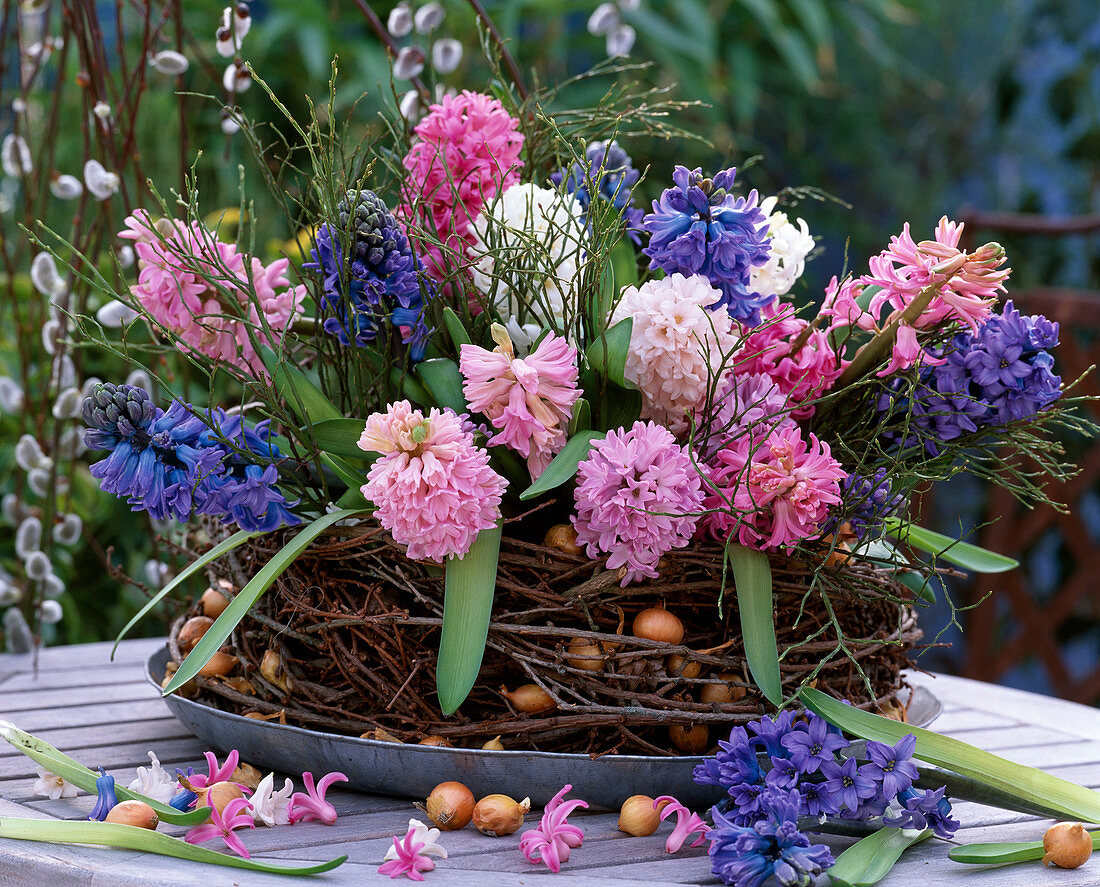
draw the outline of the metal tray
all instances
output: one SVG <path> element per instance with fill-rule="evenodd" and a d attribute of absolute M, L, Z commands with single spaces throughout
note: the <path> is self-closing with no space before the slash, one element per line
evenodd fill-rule
<path fill-rule="evenodd" d="M 376 741 L 253 720 L 173 695 L 164 699 L 172 713 L 199 738 L 221 752 L 236 748 L 242 759 L 260 768 L 296 775 L 307 769 L 317 774 L 340 770 L 349 777 L 349 787 L 366 792 L 422 799 L 441 781 L 456 780 L 468 786 L 477 798 L 489 793 L 504 793 L 516 798 L 530 797 L 533 805 L 542 806 L 567 783 L 573 785 L 573 796 L 583 798 L 594 806 L 615 809 L 631 794 L 671 794 L 691 808 L 705 808 L 723 796 L 713 787 L 694 784 L 691 771 L 703 758 L 698 756 L 663 757 L 632 755 L 607 755 L 594 759 L 584 754 L 513 750 L 501 751 L 434 747 Z M 913 691 L 908 710 L 911 723 L 924 727 L 940 714 L 943 705 L 922 686 Z M 154 653 L 147 662 L 146 676 L 159 692 L 169 654 L 166 648 Z"/>

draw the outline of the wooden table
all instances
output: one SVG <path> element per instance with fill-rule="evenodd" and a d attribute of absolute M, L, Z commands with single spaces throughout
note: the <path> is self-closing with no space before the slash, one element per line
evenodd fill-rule
<path fill-rule="evenodd" d="M 90 767 L 105 766 L 123 786 L 133 778 L 136 766 L 148 764 L 147 750 L 154 749 L 166 767 L 199 765 L 204 747 L 175 720 L 143 676 L 143 663 L 162 641 L 131 641 L 122 645 L 114 663 L 108 661 L 110 644 L 50 648 L 40 653 L 38 675 L 32 673 L 29 657 L 0 656 L 0 716 L 43 738 Z M 951 677 L 914 675 L 912 681 L 928 685 L 945 705 L 935 729 L 1002 755 L 1092 787 L 1100 786 L 1100 710 L 1027 693 Z M 284 877 L 216 867 L 130 851 L 0 840 L 0 885 L 139 887 L 249 887 L 293 883 Z M 332 793 L 341 818 L 332 828 L 313 823 L 245 832 L 244 839 L 254 856 L 292 861 L 321 860 L 347 853 L 349 862 L 314 881 L 319 885 L 376 885 L 394 883 L 376 871 L 394 834 L 404 834 L 409 817 L 421 818 L 409 801 L 343 792 Z M 553 882 L 568 887 L 652 887 L 663 884 L 716 884 L 703 848 L 668 856 L 663 849 L 668 825 L 649 838 L 630 838 L 616 831 L 616 814 L 594 813 L 575 817 L 587 838 Z M 998 869 L 975 869 L 950 862 L 945 844 L 932 840 L 908 852 L 883 885 L 1056 885 L 1062 887 L 1100 883 L 1100 857 L 1075 871 L 1045 870 L 1036 862 Z M 427 883 L 474 887 L 537 883 L 551 875 L 544 867 L 530 866 L 517 850 L 518 838 L 490 839 L 469 827 L 442 839 L 451 856 L 426 875 Z M 33 795 L 34 766 L 29 759 L 0 742 L 0 816 L 83 818 L 92 810 L 92 796 L 53 801 Z M 961 842 L 1040 839 L 1048 823 L 1018 814 L 969 803 L 957 803 Z"/>

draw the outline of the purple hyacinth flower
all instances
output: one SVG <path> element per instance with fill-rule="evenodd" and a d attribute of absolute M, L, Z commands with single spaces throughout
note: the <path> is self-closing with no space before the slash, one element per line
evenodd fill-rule
<path fill-rule="evenodd" d="M 859 809 L 861 801 L 874 797 L 878 791 L 875 781 L 867 775 L 863 768 L 859 768 L 854 758 L 849 758 L 839 764 L 834 761 L 826 762 L 821 766 L 821 772 L 825 779 L 827 789 L 833 796 L 842 809 L 855 812 Z"/>
<path fill-rule="evenodd" d="M 884 817 L 883 821 L 887 826 L 920 829 L 931 828 L 938 837 L 946 839 L 952 837 L 961 823 L 951 817 L 952 808 L 950 802 L 945 796 L 945 786 L 935 790 L 920 790 L 911 788 L 901 793 L 898 798 L 904 808 L 897 817 Z"/>
<path fill-rule="evenodd" d="M 816 772 L 824 763 L 834 760 L 834 752 L 848 747 L 848 742 L 842 737 L 828 729 L 829 725 L 824 719 L 811 714 L 809 720 L 804 729 L 791 731 L 781 738 L 781 742 L 792 762 L 801 774 L 810 774 Z"/>
<path fill-rule="evenodd" d="M 910 787 L 919 775 L 916 767 L 911 760 L 917 740 L 913 734 L 907 734 L 894 747 L 874 740 L 866 742 L 869 761 L 863 769 L 867 775 L 879 781 L 882 787 L 881 793 L 884 798 L 892 798 Z"/>

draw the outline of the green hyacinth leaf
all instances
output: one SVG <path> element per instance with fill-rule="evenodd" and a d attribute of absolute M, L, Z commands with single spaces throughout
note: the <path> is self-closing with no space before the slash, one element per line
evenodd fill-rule
<path fill-rule="evenodd" d="M 449 307 L 443 308 L 443 315 L 444 325 L 451 339 L 456 351 L 460 350 L 462 345 L 473 343 L 461 320 L 453 310 Z"/>
<path fill-rule="evenodd" d="M 731 543 L 727 548 L 727 555 L 733 573 L 746 659 L 753 679 L 769 701 L 778 706 L 782 701 L 781 677 L 774 624 L 772 576 L 767 554 Z"/>
<path fill-rule="evenodd" d="M 569 481 L 577 472 L 579 463 L 587 458 L 593 441 L 604 437 L 606 433 L 590 430 L 579 432 L 569 439 L 563 449 L 554 458 L 536 481 L 520 494 L 520 499 L 525 501 L 535 498 L 556 488 Z"/>
<path fill-rule="evenodd" d="M 968 864 L 997 865 L 1043 859 L 1044 853 L 1043 842 L 1041 840 L 1029 842 L 980 843 L 967 844 L 954 847 L 949 851 L 949 858 L 956 862 Z M 1100 849 L 1100 831 L 1089 832 L 1094 850 Z"/>
<path fill-rule="evenodd" d="M 437 667 L 437 695 L 444 715 L 451 715 L 465 700 L 473 686 L 481 666 L 489 625 L 496 583 L 498 559 L 502 534 L 502 523 L 493 528 L 481 531 L 468 552 L 461 558 L 450 557 L 446 560 L 444 610 Z"/>
<path fill-rule="evenodd" d="M 623 388 L 632 389 L 636 387 L 625 378 L 625 366 L 631 338 L 633 322 L 631 318 L 626 318 L 606 330 L 589 345 L 585 352 L 588 367 L 594 372 L 613 383 Z"/>
<path fill-rule="evenodd" d="M 373 458 L 373 454 L 360 448 L 358 442 L 364 431 L 365 423 L 363 419 L 349 418 L 324 419 L 313 424 L 310 429 L 315 442 L 320 450 L 329 454 L 346 458 L 367 459 Z"/>
<path fill-rule="evenodd" d="M 348 858 L 344 856 L 315 865 L 290 866 L 237 857 L 187 843 L 183 840 L 141 827 L 96 821 L 67 821 L 0 817 L 0 837 L 21 840 L 56 843 L 87 844 L 129 849 L 226 867 L 293 876 L 319 874 L 340 866 Z"/>
<path fill-rule="evenodd" d="M 161 692 L 164 696 L 170 695 L 196 676 L 201 669 L 222 646 L 247 612 L 308 545 L 325 530 L 342 520 L 362 514 L 364 508 L 341 509 L 321 517 L 306 526 L 280 549 L 240 591 L 190 652 L 171 679 Z"/>
<path fill-rule="evenodd" d="M 980 573 L 997 573 L 1009 571 L 1019 566 L 1019 562 L 1011 558 L 924 528 L 910 524 L 904 524 L 896 518 L 886 518 L 886 530 L 890 536 L 915 548 L 933 554 L 937 559 L 941 559 L 967 570 Z"/>
<path fill-rule="evenodd" d="M 905 850 L 930 836 L 933 832 L 929 829 L 921 830 L 885 827 L 862 839 L 841 853 L 837 858 L 833 866 L 828 869 L 828 874 L 834 884 L 846 885 L 850 887 L 868 887 L 879 882 L 888 874 Z"/>
<path fill-rule="evenodd" d="M 468 408 L 463 391 L 463 380 L 458 364 L 449 358 L 434 358 L 417 364 L 417 375 L 437 405 L 442 408 L 448 408 L 459 414 L 467 412 Z"/>

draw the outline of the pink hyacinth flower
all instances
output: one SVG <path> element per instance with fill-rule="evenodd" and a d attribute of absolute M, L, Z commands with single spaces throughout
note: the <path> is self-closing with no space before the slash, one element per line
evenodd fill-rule
<path fill-rule="evenodd" d="M 223 765 L 219 765 L 215 753 L 208 751 L 204 753 L 208 766 L 208 775 L 196 774 L 187 778 L 193 788 L 205 788 L 219 782 L 229 781 L 229 778 L 237 768 L 239 761 L 239 754 L 237 750 L 231 750 L 228 754 Z"/>
<path fill-rule="evenodd" d="M 255 828 L 255 822 L 250 812 L 251 806 L 245 798 L 234 798 L 228 802 L 220 814 L 217 809 L 212 807 L 209 821 L 193 828 L 186 833 L 185 842 L 192 844 L 199 844 L 220 836 L 227 848 L 247 860 L 251 856 L 235 830 L 239 828 Z"/>
<path fill-rule="evenodd" d="M 706 839 L 706 835 L 710 828 L 697 814 L 690 811 L 676 799 L 671 796 L 662 796 L 655 799 L 654 804 L 654 809 L 660 809 L 661 802 L 667 802 L 660 814 L 661 822 L 674 813 L 677 817 L 677 821 L 672 832 L 666 840 L 666 851 L 671 854 L 679 851 L 690 836 L 698 831 L 698 837 L 688 846 L 693 847 L 700 846 Z"/>
<path fill-rule="evenodd" d="M 574 405 L 582 392 L 577 389 L 578 375 L 576 348 L 551 331 L 525 359 L 516 358 L 511 340 L 502 325 L 493 323 L 492 336 L 498 347 L 492 351 L 470 344 L 461 345 L 460 367 L 464 380 L 463 390 L 471 410 L 484 414 L 499 432 L 488 442 L 492 445 L 504 444 L 526 458 L 532 480 L 537 479 L 566 444 L 566 431 Z"/>
<path fill-rule="evenodd" d="M 536 865 L 542 862 L 554 873 L 559 873 L 562 864 L 568 860 L 571 850 L 583 844 L 583 833 L 581 829 L 566 822 L 567 817 L 576 809 L 589 807 L 585 801 L 575 799 L 564 803 L 563 798 L 573 787 L 568 783 L 546 806 L 539 827 L 524 832 L 520 841 L 520 849 L 529 863 Z"/>
<path fill-rule="evenodd" d="M 342 772 L 335 772 L 325 775 L 315 787 L 312 772 L 304 772 L 302 778 L 308 794 L 297 792 L 291 798 L 288 808 L 288 816 L 291 824 L 301 821 L 317 820 L 327 825 L 335 824 L 337 817 L 337 810 L 325 797 L 328 789 L 334 782 L 347 782 L 348 778 Z"/>
<path fill-rule="evenodd" d="M 433 840 L 439 833 L 438 829 L 428 829 L 416 820 L 410 820 L 410 826 L 403 840 L 394 835 L 392 848 L 387 855 L 387 860 L 377 869 L 380 874 L 390 875 L 391 880 L 405 874 L 409 879 L 419 881 L 424 880 L 422 872 L 434 870 L 435 863 L 428 854 L 446 858 L 448 853 Z"/>

